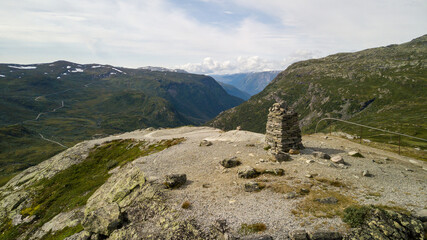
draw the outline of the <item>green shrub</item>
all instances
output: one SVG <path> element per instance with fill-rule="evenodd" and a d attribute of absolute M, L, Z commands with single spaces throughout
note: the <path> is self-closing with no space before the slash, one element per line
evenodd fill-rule
<path fill-rule="evenodd" d="M 369 215 L 369 213 L 372 209 L 372 208 L 365 206 L 358 206 L 355 205 L 348 207 L 344 210 L 342 220 L 346 223 L 351 227 L 353 228 L 361 226 Z"/>

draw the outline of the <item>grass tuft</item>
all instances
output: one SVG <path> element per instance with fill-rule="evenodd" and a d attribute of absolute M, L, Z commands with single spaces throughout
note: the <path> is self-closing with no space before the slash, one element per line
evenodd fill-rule
<path fill-rule="evenodd" d="M 249 234 L 261 232 L 265 231 L 267 228 L 267 227 L 264 223 L 260 223 L 248 224 L 245 223 L 241 225 L 240 232 L 244 234 Z"/>

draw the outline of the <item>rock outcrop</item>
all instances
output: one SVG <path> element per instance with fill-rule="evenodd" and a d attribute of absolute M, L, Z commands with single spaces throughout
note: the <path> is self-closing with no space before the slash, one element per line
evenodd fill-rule
<path fill-rule="evenodd" d="M 356 240 L 363 239 L 367 240 L 382 239 L 404 240 L 409 239 L 424 239 L 424 233 L 423 226 L 420 220 L 414 217 L 404 214 L 392 211 L 387 211 L 379 209 L 375 209 L 371 210 L 370 215 L 365 221 L 363 225 L 359 228 L 354 229 L 351 233 L 344 237 L 344 240 Z"/>

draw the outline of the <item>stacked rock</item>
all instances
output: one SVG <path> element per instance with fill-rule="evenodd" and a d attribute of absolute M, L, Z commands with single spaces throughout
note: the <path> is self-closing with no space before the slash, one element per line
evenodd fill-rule
<path fill-rule="evenodd" d="M 274 103 L 272 107 L 269 110 L 268 118 L 266 128 L 266 141 L 270 147 L 270 154 L 276 155 L 282 153 L 287 153 L 291 149 L 302 149 L 304 148 L 301 142 L 301 131 L 299 127 L 298 115 L 294 112 L 286 107 L 284 103 Z"/>

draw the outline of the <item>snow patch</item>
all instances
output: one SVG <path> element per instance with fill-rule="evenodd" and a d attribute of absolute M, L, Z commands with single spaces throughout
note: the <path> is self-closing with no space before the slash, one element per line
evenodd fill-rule
<path fill-rule="evenodd" d="M 8 65 L 9 68 L 12 68 L 24 70 L 36 69 L 38 67 L 34 66 L 18 66 Z"/>
<path fill-rule="evenodd" d="M 114 70 L 120 73 L 125 74 L 126 74 L 126 73 L 116 68 L 111 68 Z"/>
<path fill-rule="evenodd" d="M 3 75 L 0 75 L 0 77 L 4 77 L 3 78 L 7 76 Z"/>
<path fill-rule="evenodd" d="M 95 65 L 90 68 L 99 68 L 103 66 L 100 65 Z"/>
<path fill-rule="evenodd" d="M 59 77 L 58 75 L 57 79 L 61 79 L 60 75 Z"/>
<path fill-rule="evenodd" d="M 70 69 L 71 69 L 71 66 L 68 66 L 65 68 Z"/>
<path fill-rule="evenodd" d="M 118 73 L 112 72 L 110 72 L 110 75 L 116 75 Z"/>
<path fill-rule="evenodd" d="M 62 73 L 62 75 L 67 75 L 67 73 Z"/>
<path fill-rule="evenodd" d="M 84 70 L 80 68 L 75 68 L 77 69 L 70 71 L 74 73 L 80 72 L 83 72 Z"/>

